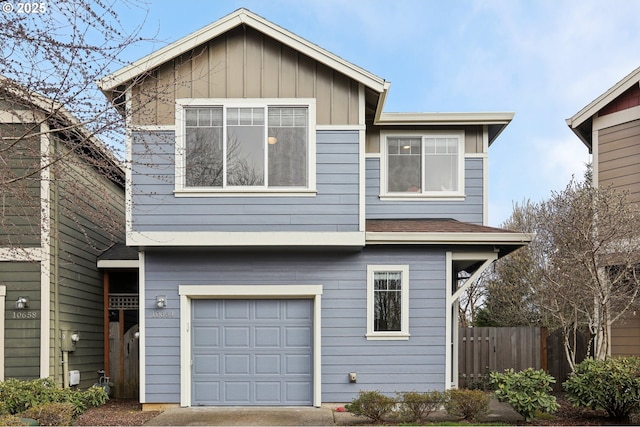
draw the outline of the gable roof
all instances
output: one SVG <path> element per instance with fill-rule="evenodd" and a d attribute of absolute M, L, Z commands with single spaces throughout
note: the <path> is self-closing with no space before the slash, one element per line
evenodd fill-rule
<path fill-rule="evenodd" d="M 101 90 L 106 93 L 113 91 L 117 87 L 150 70 L 193 49 L 202 44 L 221 35 L 234 28 L 241 25 L 249 26 L 298 51 L 344 74 L 354 80 L 379 93 L 387 92 L 390 83 L 379 77 L 349 62 L 244 8 L 240 8 L 228 15 L 164 47 L 105 77 L 97 82 Z"/>
<path fill-rule="evenodd" d="M 182 55 L 207 42 L 241 25 L 250 27 L 303 54 L 341 73 L 368 88 L 376 94 L 374 124 L 382 126 L 443 125 L 487 125 L 489 132 L 489 146 L 513 119 L 514 113 L 510 112 L 444 113 L 383 113 L 383 109 L 391 83 L 363 69 L 244 8 L 240 8 L 228 15 L 146 56 L 99 80 L 97 84 L 109 99 L 113 99 L 113 92 L 127 83 L 165 63 Z"/>
<path fill-rule="evenodd" d="M 634 85 L 640 84 L 640 66 L 633 71 L 574 115 L 570 118 L 566 119 L 566 123 L 570 128 L 583 142 L 591 150 L 592 137 L 591 133 L 593 117 L 600 111 Z"/>

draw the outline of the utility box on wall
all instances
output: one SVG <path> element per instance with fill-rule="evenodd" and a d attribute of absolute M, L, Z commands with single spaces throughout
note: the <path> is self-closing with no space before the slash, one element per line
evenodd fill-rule
<path fill-rule="evenodd" d="M 80 381 L 80 371 L 78 370 L 73 370 L 69 371 L 69 386 L 75 386 L 79 385 Z"/>
<path fill-rule="evenodd" d="M 76 331 L 66 330 L 61 330 L 61 351 L 65 351 L 72 352 L 76 349 L 76 343 L 79 339 L 79 335 Z"/>

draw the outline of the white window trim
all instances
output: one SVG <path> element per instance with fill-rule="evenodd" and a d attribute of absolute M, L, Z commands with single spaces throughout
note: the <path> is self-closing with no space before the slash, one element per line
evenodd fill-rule
<path fill-rule="evenodd" d="M 316 192 L 316 101 L 312 98 L 230 98 L 223 99 L 213 98 L 176 99 L 175 146 L 175 195 L 179 197 L 238 196 L 254 196 L 258 194 L 266 196 L 314 196 Z M 190 188 L 185 185 L 185 167 L 186 141 L 184 129 L 184 115 L 185 107 L 210 107 L 212 106 L 237 107 L 295 106 L 304 106 L 308 108 L 308 163 L 307 167 L 308 175 L 308 186 L 304 188 L 300 187 L 270 188 L 242 187 L 224 188 L 204 187 Z"/>
<path fill-rule="evenodd" d="M 384 131 L 380 132 L 380 157 L 381 161 L 380 174 L 380 200 L 434 200 L 438 199 L 447 200 L 463 200 L 465 196 L 465 133 L 462 129 L 458 131 Z M 412 193 L 388 192 L 388 149 L 387 138 L 392 137 L 410 137 L 410 136 L 421 138 L 424 144 L 424 137 L 432 138 L 435 137 L 450 137 L 454 136 L 458 138 L 458 191 L 427 191 L 419 193 Z M 424 158 L 422 160 L 423 169 L 421 175 L 421 179 L 424 180 Z"/>
<path fill-rule="evenodd" d="M 367 265 L 367 327 L 366 340 L 408 340 L 410 336 L 409 331 L 409 265 Z M 374 331 L 374 311 L 373 307 L 374 301 L 374 273 L 379 272 L 391 272 L 402 272 L 402 297 L 401 330 L 396 332 L 384 331 L 382 332 Z"/>

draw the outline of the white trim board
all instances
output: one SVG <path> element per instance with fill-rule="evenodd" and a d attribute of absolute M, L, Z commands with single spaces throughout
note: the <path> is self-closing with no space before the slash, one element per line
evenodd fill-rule
<path fill-rule="evenodd" d="M 322 285 L 282 285 L 278 286 L 242 285 L 227 286 L 223 285 L 180 285 L 178 291 L 180 298 L 180 371 L 181 375 L 180 394 L 180 407 L 191 407 L 191 305 L 191 299 L 212 299 L 235 298 L 251 299 L 272 298 L 310 298 L 314 300 L 313 308 L 314 312 L 313 333 L 313 406 L 321 407 L 321 393 L 322 380 L 321 371 L 321 305 Z M 141 387 L 144 381 L 141 377 Z"/>
<path fill-rule="evenodd" d="M 148 246 L 158 247 L 169 246 L 200 247 L 204 246 L 217 247 L 239 247 L 252 246 L 256 247 L 313 246 L 362 247 L 365 243 L 365 232 L 359 232 L 197 232 L 137 232 L 129 231 L 127 235 L 127 246 Z"/>

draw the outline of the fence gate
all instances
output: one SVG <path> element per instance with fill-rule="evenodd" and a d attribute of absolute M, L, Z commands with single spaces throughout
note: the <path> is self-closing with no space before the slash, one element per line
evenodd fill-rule
<path fill-rule="evenodd" d="M 483 380 L 490 371 L 500 371 L 511 368 L 518 371 L 530 368 L 547 370 L 547 344 L 546 329 L 537 327 L 471 327 L 459 329 L 458 338 L 458 359 L 459 387 L 467 387 Z"/>
<path fill-rule="evenodd" d="M 137 335 L 138 329 L 138 318 L 139 298 L 137 294 L 109 294 L 109 336 L 108 347 L 110 381 L 114 384 L 112 388 L 114 397 L 121 398 L 139 398 L 139 340 Z"/>

